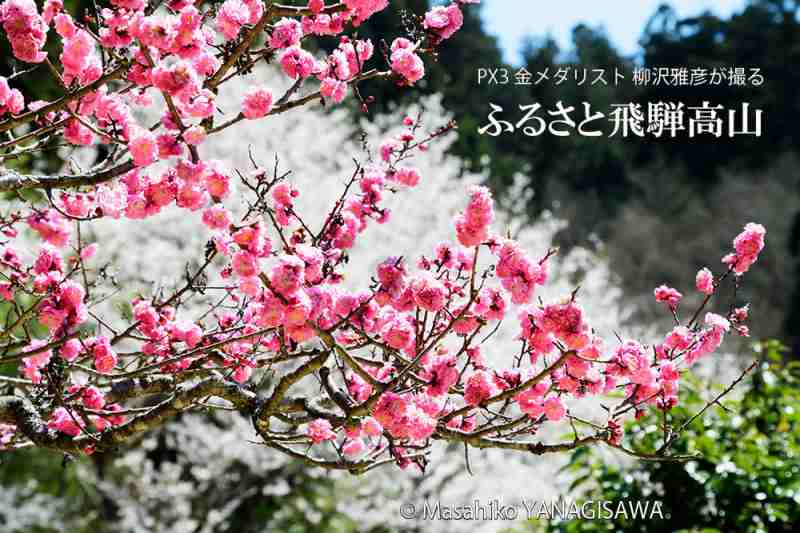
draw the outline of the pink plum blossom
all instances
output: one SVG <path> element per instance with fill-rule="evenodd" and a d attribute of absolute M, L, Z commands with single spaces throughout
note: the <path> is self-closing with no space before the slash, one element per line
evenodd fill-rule
<path fill-rule="evenodd" d="M 318 444 L 322 442 L 336 439 L 336 433 L 332 429 L 330 422 L 324 419 L 317 419 L 308 424 L 307 434 L 311 438 L 313 443 Z"/>
<path fill-rule="evenodd" d="M 273 102 L 272 92 L 268 89 L 263 87 L 254 87 L 247 91 L 244 98 L 242 106 L 242 113 L 246 119 L 256 119 L 266 116 L 272 108 Z"/>

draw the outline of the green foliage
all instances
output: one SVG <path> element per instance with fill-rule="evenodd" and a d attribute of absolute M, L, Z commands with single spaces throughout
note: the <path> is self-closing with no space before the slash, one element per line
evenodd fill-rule
<path fill-rule="evenodd" d="M 712 531 L 731 532 L 789 532 L 800 522 L 800 363 L 781 363 L 783 347 L 775 341 L 762 344 L 758 350 L 762 361 L 757 371 L 744 381 L 731 395 L 741 394 L 739 399 L 723 399 L 724 408 L 714 407 L 692 423 L 675 443 L 674 453 L 701 453 L 702 459 L 686 463 L 666 462 L 637 462 L 622 468 L 612 466 L 587 449 L 576 451 L 566 469 L 576 480 L 569 497 L 587 500 L 661 500 L 665 520 L 577 521 L 530 524 L 530 530 L 566 533 L 601 531 L 638 532 Z M 651 413 L 641 420 L 628 426 L 632 441 L 644 441 L 643 446 L 658 448 L 663 437 L 660 414 Z M 701 387 L 691 386 L 681 391 L 681 404 L 670 413 L 670 425 L 678 427 L 706 404 L 698 392 Z"/>

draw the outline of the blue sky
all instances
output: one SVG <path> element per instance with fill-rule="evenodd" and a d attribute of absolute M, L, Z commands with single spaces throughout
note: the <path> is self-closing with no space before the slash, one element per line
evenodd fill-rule
<path fill-rule="evenodd" d="M 583 22 L 593 27 L 602 26 L 620 51 L 627 55 L 639 52 L 637 42 L 647 20 L 665 0 L 482 0 L 483 15 L 489 31 L 499 37 L 508 61 L 515 63 L 519 57 L 518 53 L 522 37 L 526 35 L 542 36 L 552 35 L 562 48 L 570 42 L 571 29 L 578 23 Z M 667 0 L 676 10 L 680 16 L 693 16 L 709 10 L 723 17 L 744 7 L 746 0 Z"/>

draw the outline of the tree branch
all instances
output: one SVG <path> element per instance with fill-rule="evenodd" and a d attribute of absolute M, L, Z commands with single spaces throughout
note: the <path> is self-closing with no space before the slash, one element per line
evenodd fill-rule
<path fill-rule="evenodd" d="M 120 445 L 134 435 L 147 431 L 162 424 L 166 420 L 190 408 L 199 400 L 206 397 L 218 397 L 231 402 L 236 409 L 243 412 L 253 411 L 256 405 L 256 395 L 234 383 L 216 376 L 207 378 L 192 385 L 179 385 L 169 397 L 149 410 L 120 425 L 95 435 L 96 440 L 86 435 L 75 437 L 49 429 L 36 408 L 28 400 L 15 396 L 0 396 L 0 422 L 14 424 L 20 432 L 38 446 L 69 453 L 82 453 L 87 445 L 91 444 L 98 450 L 108 449 Z"/>
<path fill-rule="evenodd" d="M 54 175 L 31 175 L 21 174 L 12 169 L 0 168 L 0 192 L 4 192 L 34 189 L 66 189 L 100 184 L 126 173 L 136 167 L 130 160 L 109 169 L 91 174 L 84 174 L 72 175 L 68 174 Z"/>

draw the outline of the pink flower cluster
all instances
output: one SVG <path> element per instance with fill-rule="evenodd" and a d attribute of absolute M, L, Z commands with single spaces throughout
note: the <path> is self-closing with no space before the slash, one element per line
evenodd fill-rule
<path fill-rule="evenodd" d="M 313 15 L 302 17 L 301 24 L 304 34 L 327 35 L 336 35 L 344 32 L 344 25 L 351 13 L 347 12 L 341 12 L 327 13 L 323 12 L 324 4 L 324 0 L 309 0 L 308 8 Z"/>
<path fill-rule="evenodd" d="M 680 292 L 675 289 L 664 285 L 662 285 L 653 290 L 656 301 L 666 303 L 670 309 L 675 310 L 677 307 L 683 296 Z"/>
<path fill-rule="evenodd" d="M 532 419 L 536 420 L 543 416 L 550 421 L 556 422 L 562 419 L 565 415 L 567 410 L 562 398 L 554 394 L 547 395 L 546 392 L 550 383 L 547 381 L 543 381 L 516 396 L 515 399 L 519 404 L 520 410 Z"/>
<path fill-rule="evenodd" d="M 148 130 L 138 127 L 132 132 L 130 141 L 128 146 L 135 165 L 141 167 L 148 166 L 157 160 L 159 155 L 158 146 L 156 135 Z"/>
<path fill-rule="evenodd" d="M 245 118 L 250 119 L 256 119 L 266 116 L 271 111 L 273 104 L 273 97 L 272 93 L 268 88 L 262 87 L 253 87 L 245 94 L 242 106 L 242 113 Z"/>
<path fill-rule="evenodd" d="M 421 441 L 427 438 L 434 432 L 436 425 L 436 417 L 441 414 L 442 406 L 437 402 L 427 395 L 413 394 L 398 394 L 388 391 L 381 396 L 373 412 L 373 416 L 389 434 L 398 439 L 408 439 L 414 441 Z"/>
<path fill-rule="evenodd" d="M 189 349 L 195 348 L 207 340 L 202 328 L 196 323 L 178 318 L 175 309 L 169 306 L 154 307 L 151 303 L 145 300 L 136 300 L 133 305 L 133 317 L 136 321 L 137 327 L 148 340 L 142 347 L 143 353 L 154 358 L 158 361 L 168 360 L 182 345 Z M 98 357 L 106 357 L 116 362 L 116 356 L 107 344 L 106 339 L 99 339 L 100 342 L 92 345 L 96 366 Z M 176 362 L 166 363 L 161 368 L 165 371 L 178 371 L 186 369 L 194 362 L 195 358 L 187 357 Z M 231 347 L 231 349 L 247 350 L 245 346 Z M 106 364 L 110 365 L 112 361 L 108 360 Z"/>
<path fill-rule="evenodd" d="M 242 26 L 249 23 L 256 23 L 261 16 L 254 17 L 255 13 L 251 14 L 251 10 L 247 3 L 240 0 L 225 0 L 217 11 L 216 24 L 218 30 L 228 39 L 234 39 L 238 36 Z M 251 5 L 262 5 L 257 2 L 252 2 Z"/>
<path fill-rule="evenodd" d="M 553 371 L 549 377 L 534 379 L 535 370 L 490 371 L 476 354 L 471 360 L 476 369 L 465 378 L 463 397 L 466 406 L 480 406 L 506 389 L 518 387 L 522 390 L 513 397 L 521 411 L 535 420 L 559 421 L 567 415 L 566 395 L 604 394 L 623 384 L 628 394 L 642 405 L 651 404 L 664 410 L 676 404 L 680 372 L 676 363 L 682 357 L 689 365 L 699 357 L 716 350 L 731 325 L 729 320 L 712 313 L 706 315 L 705 328 L 695 331 L 685 327 L 677 328 L 667 336 L 663 344 L 655 347 L 659 362 L 654 364 L 648 348 L 634 341 L 627 341 L 620 346 L 605 365 L 596 365 L 603 351 L 602 342 L 591 333 L 582 308 L 570 299 L 564 303 L 525 308 L 520 315 L 520 326 L 532 363 L 547 357 L 558 347 L 570 353 L 563 366 Z M 415 354 L 415 321 L 407 312 L 416 309 L 436 314 L 450 305 L 453 287 L 441 278 L 432 276 L 430 269 L 435 264 L 439 269 L 457 266 L 459 252 L 450 245 L 442 244 L 437 247 L 436 259 L 422 261 L 422 275 L 409 275 L 404 262 L 398 258 L 389 258 L 378 266 L 379 287 L 375 300 L 377 307 L 368 299 L 347 297 L 343 294 L 322 298 L 340 317 L 348 316 L 367 332 L 380 332 L 380 337 L 386 344 L 411 356 Z M 428 382 L 423 392 L 401 394 L 393 392 L 382 393 L 371 415 L 394 438 L 417 442 L 425 441 L 435 430 L 436 422 L 450 411 L 439 400 L 452 394 L 461 374 L 458 357 L 441 350 L 437 355 L 422 357 L 423 371 L 419 376 Z M 451 315 L 480 317 L 484 320 L 500 320 L 507 306 L 503 294 L 494 287 L 482 289 L 469 312 L 453 311 Z M 498 250 L 498 262 L 505 262 L 502 276 L 510 276 L 516 262 L 532 264 L 509 242 L 501 244 L 488 238 L 485 245 Z M 280 292 L 300 290 L 300 264 L 280 276 L 271 274 L 272 285 Z M 356 401 L 367 401 L 374 389 L 358 375 L 348 377 L 348 389 Z M 364 442 L 354 442 L 354 430 L 346 430 L 345 445 L 354 456 L 364 452 Z M 374 379 L 386 382 L 396 370 L 384 367 L 380 372 L 370 370 Z M 458 417 L 447 422 L 448 428 L 463 430 L 464 418 Z M 619 428 L 612 419 L 612 441 L 620 437 Z M 674 293 L 666 288 L 658 293 L 668 302 Z M 323 311 L 316 319 L 322 327 L 330 322 L 324 319 L 328 311 Z M 326 440 L 336 439 L 335 431 L 319 433 Z M 531 278 L 547 277 L 540 264 L 539 269 Z M 744 310 L 736 313 L 744 320 L 747 314 Z M 339 340 L 347 344 L 346 336 Z"/>
<path fill-rule="evenodd" d="M 82 418 L 79 414 L 70 411 L 63 407 L 57 407 L 52 413 L 47 425 L 51 429 L 74 437 L 80 435 L 85 424 Z"/>
<path fill-rule="evenodd" d="M 343 0 L 344 4 L 348 7 L 353 18 L 353 23 L 357 26 L 374 14 L 386 8 L 388 4 L 388 0 Z"/>
<path fill-rule="evenodd" d="M 30 353 L 31 355 L 22 358 L 20 368 L 20 373 L 35 384 L 41 383 L 42 379 L 41 371 L 49 363 L 52 356 L 52 350 L 43 348 L 48 344 L 41 340 L 35 340 L 27 346 L 23 353 Z"/>
<path fill-rule="evenodd" d="M 574 350 L 582 357 L 589 359 L 596 359 L 596 345 L 592 345 L 592 341 L 582 308 L 573 301 L 564 303 L 547 305 L 543 308 L 535 307 L 527 307 L 522 309 L 519 315 L 519 321 L 523 339 L 527 341 L 532 362 L 536 362 L 540 357 L 552 352 L 558 341 L 565 349 Z"/>
<path fill-rule="evenodd" d="M 734 325 L 741 334 L 748 309 L 736 309 L 728 318 L 707 312 L 703 328 L 676 327 L 652 350 L 635 341 L 624 341 L 601 366 L 602 343 L 591 331 L 583 309 L 572 298 L 561 303 L 524 307 L 518 315 L 524 354 L 528 354 L 531 366 L 503 370 L 489 368 L 476 345 L 455 353 L 442 346 L 423 348 L 417 335 L 421 313 L 433 318 L 433 332 L 451 329 L 465 337 L 489 321 L 503 320 L 508 308 L 507 294 L 515 305 L 530 304 L 534 285 L 545 283 L 547 256 L 539 262 L 530 261 L 515 242 L 490 236 L 494 203 L 487 189 L 472 189 L 466 210 L 457 216 L 456 232 L 463 247 L 441 242 L 430 259 L 424 257 L 419 261 L 420 272 L 411 274 L 402 258 L 389 258 L 377 267 L 377 291 L 353 293 L 336 288 L 341 247 L 353 243 L 338 241 L 337 233 L 322 235 L 318 246 L 295 240 L 278 256 L 261 221 L 236 227 L 224 206 L 214 204 L 203 213 L 204 222 L 217 232 L 214 238 L 218 252 L 230 258 L 230 271 L 239 277 L 238 290 L 249 297 L 239 333 L 230 333 L 239 318 L 227 312 L 218 317 L 219 332 L 207 336 L 198 324 L 177 319 L 171 307 L 156 308 L 146 300 L 136 301 L 132 312 L 139 332 L 148 338 L 141 352 L 164 363 L 161 370 L 178 372 L 194 364 L 194 356 L 167 362 L 182 342 L 189 350 L 239 334 L 250 335 L 264 328 L 277 328 L 271 333 L 227 344 L 219 349 L 236 382 L 248 381 L 257 365 L 251 356 L 254 345 L 276 351 L 288 342 L 306 342 L 343 321 L 410 358 L 419 358 L 422 389 L 405 392 L 389 389 L 379 394 L 370 415 L 354 426 L 336 427 L 324 417 L 310 423 L 306 433 L 313 444 L 342 439 L 339 450 L 352 459 L 379 447 L 383 431 L 399 442 L 424 444 L 444 418 L 448 431 L 469 432 L 477 426 L 474 409 L 485 405 L 503 391 L 510 391 L 518 410 L 536 423 L 560 421 L 569 414 L 566 398 L 603 394 L 622 387 L 640 411 L 645 404 L 666 410 L 677 404 L 681 361 L 687 365 L 718 348 L 724 336 Z M 79 285 L 63 279 L 64 261 L 54 247 L 43 247 L 34 263 L 35 285 L 48 293 L 39 316 L 42 323 L 70 332 L 79 321 L 70 316 L 80 313 L 84 294 Z M 354 201 L 342 204 L 360 225 L 367 209 L 375 209 L 395 159 L 402 151 L 387 153 L 387 169 L 373 168 L 358 177 L 359 191 Z M 112 373 L 119 362 L 108 338 L 100 336 L 84 340 L 68 339 L 58 351 L 67 363 L 91 356 L 97 373 Z M 499 286 L 483 286 L 472 295 L 459 280 L 468 280 L 476 266 L 470 249 L 484 246 L 493 252 Z M 296 192 L 285 180 L 271 185 L 277 229 L 299 223 L 292 205 Z M 21 372 L 35 383 L 43 380 L 42 370 L 54 353 L 35 342 L 23 359 Z M 183 160 L 163 179 L 196 181 L 215 172 L 214 165 L 196 165 Z M 376 392 L 371 381 L 349 372 L 346 389 L 356 402 L 367 402 Z M 101 390 L 73 385 L 69 388 L 86 408 L 96 411 L 108 408 Z M 85 430 L 66 408 L 52 414 L 49 427 L 71 436 Z M 374 383 L 388 384 L 401 368 L 386 363 L 366 368 Z M 95 199 L 66 195 L 61 199 L 66 209 L 84 213 Z M 543 377 L 534 369 L 537 362 L 553 363 L 553 353 L 561 353 L 562 364 Z M 130 191 L 142 188 L 142 175 L 136 170 L 122 180 Z M 675 290 L 662 286 L 656 296 L 671 305 L 679 299 Z M 335 331 L 336 341 L 346 347 L 359 340 L 346 331 Z M 612 443 L 620 438 L 620 428 L 614 419 L 608 421 Z M 415 464 L 405 450 L 396 452 L 399 465 Z M 462 397 L 464 413 L 454 414 L 453 397 Z M 6 252 L 3 263 L 19 268 L 20 260 Z M 224 195 L 211 181 L 206 187 L 209 193 Z M 108 419 L 100 415 L 92 421 L 99 429 Z M 700 286 L 705 288 L 710 274 L 702 273 Z M 411 140 L 404 134 L 396 139 L 402 144 Z"/>
<path fill-rule="evenodd" d="M 11 89 L 6 78 L 0 76 L 0 118 L 7 113 L 15 115 L 20 113 L 24 108 L 24 98 L 21 92 L 17 89 Z"/>
<path fill-rule="evenodd" d="M 214 47 L 215 34 L 209 26 L 213 24 L 225 40 L 238 39 L 244 26 L 258 24 L 265 14 L 261 0 L 227 0 L 218 8 L 214 21 L 207 21 L 191 2 L 171 3 L 172 12 L 147 14 L 145 0 L 116 0 L 99 12 L 98 28 L 88 28 L 64 11 L 62 0 L 47 0 L 41 16 L 32 0 L 5 0 L 0 6 L 0 20 L 18 58 L 31 62 L 39 62 L 46 58 L 42 48 L 51 23 L 63 42 L 60 57 L 62 82 L 67 86 L 89 84 L 101 78 L 104 72 L 97 46 L 117 50 L 112 54 L 126 56 L 130 61 L 124 72 L 125 78 L 138 86 L 125 97 L 110 93 L 106 84 L 88 93 L 67 111 L 50 112 L 45 118 L 50 122 L 64 121 L 64 138 L 73 145 L 86 146 L 96 143 L 127 143 L 135 166 L 144 167 L 163 159 L 182 156 L 185 149 L 193 150 L 207 138 L 207 129 L 191 120 L 210 118 L 215 112 L 215 92 L 206 86 L 210 77 L 219 72 L 221 62 Z M 348 87 L 373 56 L 374 45 L 368 40 L 355 41 L 343 36 L 339 45 L 327 58 L 319 61 L 300 46 L 304 34 L 335 35 L 343 32 L 347 21 L 359 24 L 388 5 L 387 0 L 347 0 L 346 10 L 325 8 L 324 1 L 314 0 L 307 5 L 311 15 L 298 18 L 286 17 L 269 26 L 269 47 L 280 51 L 278 59 L 286 75 L 297 80 L 317 76 L 321 95 L 328 101 L 340 104 L 348 93 Z M 424 65 L 416 50 L 418 45 L 401 38 L 392 45 L 392 67 L 406 84 L 413 84 L 424 75 Z M 152 96 L 145 91 L 153 86 L 172 100 L 162 117 L 163 134 L 136 124 L 129 106 L 152 106 Z M 265 87 L 249 92 L 241 106 L 244 118 L 260 118 L 270 113 L 273 103 L 272 93 Z M 428 13 L 431 34 L 450 35 L 456 28 L 457 6 Z M 25 104 L 20 92 L 7 86 L 7 80 L 0 79 L 0 116 L 5 113 L 20 114 Z M 420 177 L 405 167 L 396 171 L 397 182 L 414 185 Z M 32 102 L 30 110 L 41 108 L 48 102 Z M 97 41 L 90 31 L 97 31 Z"/>
<path fill-rule="evenodd" d="M 98 390 L 93 387 L 84 388 L 79 386 L 74 386 L 70 388 L 70 394 L 79 395 L 81 401 L 84 406 L 95 411 L 99 411 L 99 414 L 92 414 L 87 417 L 99 432 L 107 428 L 120 425 L 125 422 L 125 415 L 113 413 L 124 410 L 119 404 L 106 404 Z M 51 414 L 46 426 L 51 430 L 75 437 L 85 431 L 86 423 L 83 416 L 78 412 L 62 407 L 57 407 Z M 86 450 L 87 454 L 92 452 L 92 448 L 88 446 Z"/>
<path fill-rule="evenodd" d="M 414 304 L 420 309 L 434 313 L 438 312 L 444 308 L 448 300 L 449 292 L 446 285 L 428 273 L 424 273 L 414 277 L 410 283 L 411 292 Z"/>
<path fill-rule="evenodd" d="M 313 73 L 317 66 L 316 60 L 314 59 L 313 55 L 299 46 L 295 45 L 287 48 L 280 54 L 279 61 L 284 72 L 287 76 L 293 79 L 304 79 L 308 77 Z"/>
<path fill-rule="evenodd" d="M 124 175 L 120 183 L 110 186 L 99 186 L 94 193 L 84 194 L 64 195 L 61 199 L 65 211 L 70 215 L 83 217 L 92 212 L 115 218 L 123 215 L 131 219 L 141 219 L 157 214 L 165 207 L 174 203 L 179 207 L 195 211 L 205 208 L 210 202 L 225 199 L 231 192 L 230 175 L 218 160 L 211 160 L 194 163 L 181 159 L 172 167 L 165 170 L 158 176 L 150 176 L 137 169 Z M 142 163 L 162 156 L 163 145 L 147 131 L 133 130 L 130 146 L 136 162 Z M 219 208 L 204 215 L 203 221 L 212 227 L 225 226 L 226 212 L 220 205 Z M 35 229 L 41 233 L 45 230 L 52 232 L 52 223 L 44 228 L 41 220 L 37 220 Z M 65 244 L 69 235 L 68 231 L 59 241 Z"/>
<path fill-rule="evenodd" d="M 626 392 L 635 400 L 642 403 L 659 404 L 664 408 L 669 408 L 674 404 L 677 397 L 677 378 L 674 365 L 669 361 L 665 361 L 658 365 L 652 365 L 652 354 L 643 346 L 637 342 L 629 340 L 617 348 L 612 358 L 612 362 L 607 371 L 606 386 L 608 390 L 626 378 L 629 382 L 626 387 Z"/>
<path fill-rule="evenodd" d="M 429 396 L 436 397 L 444 395 L 449 393 L 452 386 L 456 384 L 459 378 L 459 370 L 457 367 L 457 360 L 455 356 L 451 354 L 443 353 L 435 358 L 425 366 L 425 372 L 424 376 L 428 381 L 426 392 Z"/>
<path fill-rule="evenodd" d="M 367 61 L 372 58 L 374 51 L 373 43 L 369 40 L 359 40 L 354 43 L 343 37 L 339 45 L 328 57 L 326 61 L 317 65 L 316 76 L 321 81 L 320 90 L 321 94 L 327 99 L 337 103 L 341 102 L 347 94 L 348 82 L 361 73 Z"/>
<path fill-rule="evenodd" d="M 748 271 L 751 266 L 757 259 L 765 245 L 765 238 L 766 230 L 761 224 L 750 223 L 745 226 L 744 231 L 735 238 L 733 244 L 735 252 L 723 258 L 723 262 L 732 267 L 735 273 L 740 275 Z"/>
<path fill-rule="evenodd" d="M 469 376 L 466 383 L 464 391 L 464 400 L 468 406 L 477 406 L 496 394 L 497 390 L 489 373 L 483 370 L 478 370 Z"/>
<path fill-rule="evenodd" d="M 35 3 L 31 0 L 5 0 L 0 6 L 0 21 L 11 44 L 14 56 L 19 60 L 30 63 L 41 63 L 46 57 L 46 53 L 41 50 L 46 42 L 47 24 L 39 14 Z"/>
<path fill-rule="evenodd" d="M 324 419 L 317 419 L 308 424 L 307 433 L 313 443 L 318 444 L 325 441 L 335 440 L 337 435 L 332 429 L 330 422 Z"/>
<path fill-rule="evenodd" d="M 402 78 L 405 84 L 412 85 L 424 77 L 425 73 L 424 63 L 416 52 L 416 46 L 407 39 L 403 38 L 396 38 L 391 45 L 391 54 L 390 58 L 392 70 Z"/>
<path fill-rule="evenodd" d="M 276 219 L 279 225 L 284 227 L 291 224 L 293 217 L 293 202 L 299 195 L 299 191 L 291 186 L 287 181 L 276 184 L 272 191 L 272 198 L 274 205 Z"/>
<path fill-rule="evenodd" d="M 536 286 L 545 284 L 547 280 L 547 256 L 537 262 L 531 260 L 518 244 L 510 240 L 506 240 L 498 246 L 496 242 L 494 247 L 497 251 L 498 259 L 496 273 L 504 289 L 510 293 L 512 302 L 517 305 L 527 304 L 532 300 Z"/>
<path fill-rule="evenodd" d="M 94 41 L 87 31 L 77 28 L 69 15 L 64 12 L 55 17 L 55 23 L 56 30 L 63 40 L 63 48 L 60 58 L 63 69 L 62 77 L 65 84 L 69 87 L 76 79 L 82 86 L 98 79 L 102 74 L 102 66 L 100 58 L 96 51 Z"/>
<path fill-rule="evenodd" d="M 436 36 L 437 40 L 444 40 L 449 38 L 463 25 L 463 15 L 457 3 L 453 3 L 447 6 L 438 6 L 427 12 L 424 18 L 423 27 Z"/>
<path fill-rule="evenodd" d="M 54 209 L 34 213 L 29 216 L 27 221 L 29 226 L 38 233 L 43 240 L 58 247 L 62 247 L 66 245 L 71 234 L 71 227 L 69 221 Z"/>
<path fill-rule="evenodd" d="M 283 18 L 274 25 L 269 41 L 269 46 L 274 49 L 280 49 L 298 45 L 303 35 L 303 30 L 300 22 L 294 19 Z"/>
<path fill-rule="evenodd" d="M 488 239 L 489 233 L 489 227 L 494 219 L 493 205 L 490 192 L 486 187 L 478 186 L 472 186 L 470 189 L 470 201 L 465 211 L 457 217 L 455 222 L 458 239 L 461 244 L 468 247 L 473 247 L 479 245 Z"/>
<path fill-rule="evenodd" d="M 39 321 L 53 332 L 62 331 L 68 331 L 84 322 L 88 317 L 88 312 L 83 301 L 86 292 L 81 285 L 71 280 L 59 283 L 54 287 L 46 287 L 50 295 L 40 304 L 38 313 Z"/>
<path fill-rule="evenodd" d="M 712 295 L 715 289 L 714 284 L 714 278 L 712 273 L 708 268 L 704 268 L 699 270 L 696 276 L 696 287 L 698 291 L 706 295 Z"/>
<path fill-rule="evenodd" d="M 118 361 L 118 357 L 112 347 L 108 338 L 104 336 L 98 336 L 88 340 L 85 344 L 94 358 L 94 367 L 99 373 L 108 374 L 112 372 Z"/>

